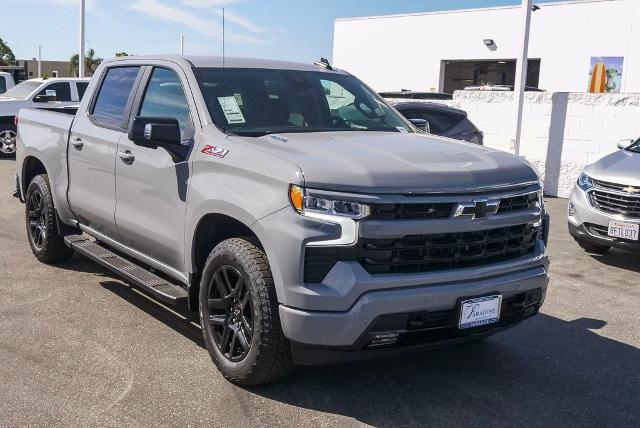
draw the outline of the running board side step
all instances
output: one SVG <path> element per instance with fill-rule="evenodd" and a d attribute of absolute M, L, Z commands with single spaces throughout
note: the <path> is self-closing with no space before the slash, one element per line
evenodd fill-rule
<path fill-rule="evenodd" d="M 71 235 L 64 238 L 65 244 L 77 252 L 101 265 L 126 280 L 133 285 L 145 291 L 162 302 L 177 306 L 182 306 L 186 307 L 188 298 L 188 292 L 181 286 L 171 282 L 151 272 L 116 254 L 104 247 L 98 242 L 90 240 L 86 235 Z"/>

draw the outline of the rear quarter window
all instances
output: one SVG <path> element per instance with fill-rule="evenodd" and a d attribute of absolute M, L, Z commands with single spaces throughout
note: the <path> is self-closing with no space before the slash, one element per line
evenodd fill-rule
<path fill-rule="evenodd" d="M 82 100 L 88 86 L 88 82 L 76 82 L 76 85 L 78 93 L 79 100 Z"/>

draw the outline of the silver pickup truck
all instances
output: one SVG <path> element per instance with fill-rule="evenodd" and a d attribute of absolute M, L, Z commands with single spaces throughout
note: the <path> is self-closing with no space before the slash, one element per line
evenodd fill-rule
<path fill-rule="evenodd" d="M 257 60 L 218 57 L 127 57 L 104 62 L 93 77 L 75 116 L 59 112 L 25 109 L 19 112 L 16 193 L 25 204 L 27 236 L 34 254 L 42 262 L 53 263 L 68 259 L 74 251 L 92 259 L 158 299 L 199 312 L 204 341 L 213 361 L 226 378 L 240 385 L 256 385 L 284 377 L 295 364 L 317 364 L 388 355 L 481 338 L 514 325 L 537 313 L 545 298 L 548 281 L 547 237 L 548 224 L 539 177 L 528 163 L 507 153 L 420 132 L 357 78 L 324 62 L 313 65 Z"/>

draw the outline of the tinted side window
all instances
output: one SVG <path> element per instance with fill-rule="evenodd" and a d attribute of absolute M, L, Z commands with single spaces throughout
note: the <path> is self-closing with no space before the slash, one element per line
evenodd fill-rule
<path fill-rule="evenodd" d="M 178 77 L 174 71 L 162 68 L 154 68 L 153 72 L 146 89 L 139 113 L 140 116 L 155 117 L 167 117 L 177 119 L 180 125 L 181 133 L 184 136 L 186 130 L 191 129 L 191 123 L 188 104 L 183 88 Z"/>
<path fill-rule="evenodd" d="M 0 94 L 6 92 L 6 81 L 5 77 L 1 76 L 0 77 Z"/>
<path fill-rule="evenodd" d="M 103 81 L 91 113 L 95 121 L 102 125 L 119 128 L 122 126 L 126 106 L 140 68 L 141 67 L 120 67 L 108 69 L 105 77 Z"/>
<path fill-rule="evenodd" d="M 88 86 L 88 82 L 76 82 L 77 89 L 79 98 L 79 100 L 82 100 Z"/>
<path fill-rule="evenodd" d="M 57 82 L 46 86 L 43 90 L 38 93 L 38 95 L 46 95 L 46 91 L 51 90 L 56 90 L 56 95 L 57 101 L 64 102 L 68 102 L 72 101 L 71 94 L 70 84 L 67 82 Z"/>

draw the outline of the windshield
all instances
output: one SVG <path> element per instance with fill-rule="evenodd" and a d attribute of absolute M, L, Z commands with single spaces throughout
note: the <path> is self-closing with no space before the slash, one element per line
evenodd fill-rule
<path fill-rule="evenodd" d="M 210 113 L 215 124 L 226 133 L 250 136 L 258 136 L 274 133 L 299 132 L 355 131 L 413 132 L 411 125 L 394 110 L 388 107 L 381 98 L 352 76 L 337 73 L 309 71 L 228 68 L 223 71 L 219 68 L 198 68 L 195 73 Z"/>
<path fill-rule="evenodd" d="M 38 88 L 41 84 L 41 82 L 31 81 L 24 81 L 15 86 L 4 93 L 1 97 L 9 97 L 17 99 L 25 99 Z"/>

